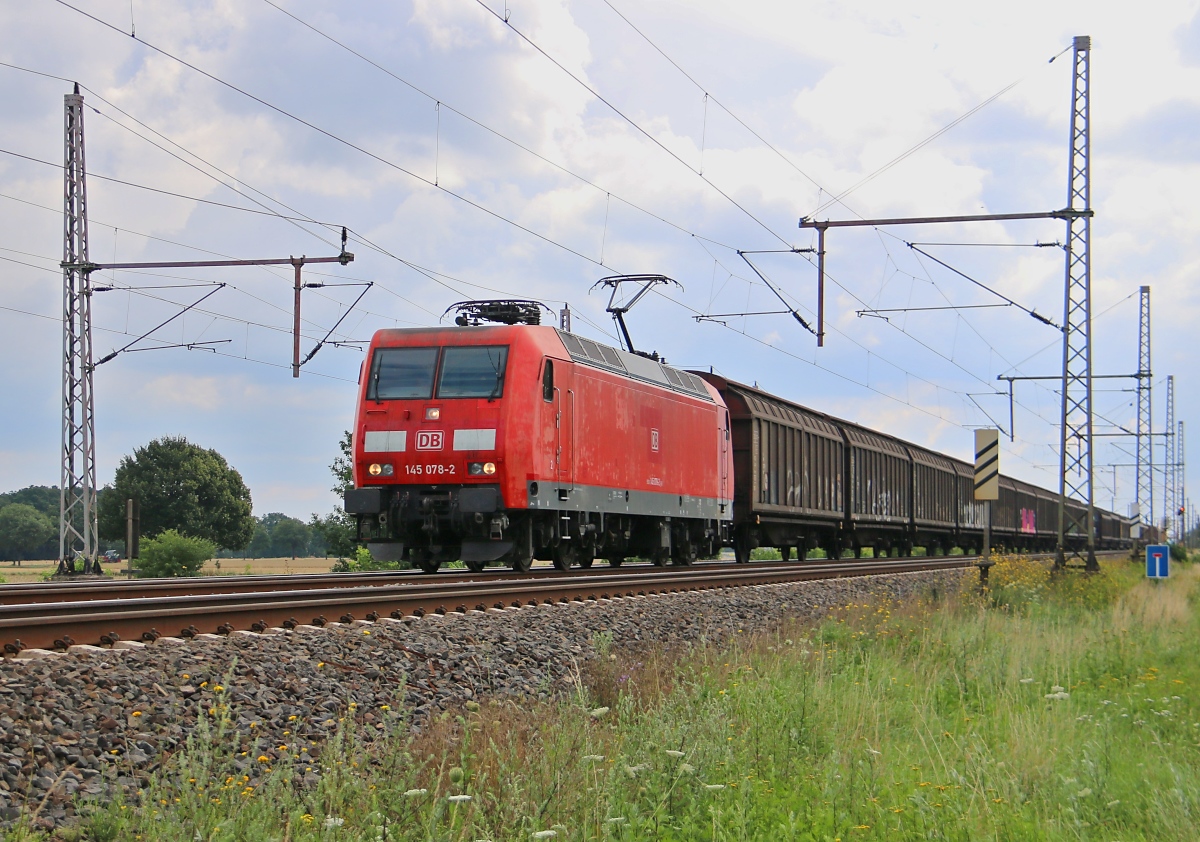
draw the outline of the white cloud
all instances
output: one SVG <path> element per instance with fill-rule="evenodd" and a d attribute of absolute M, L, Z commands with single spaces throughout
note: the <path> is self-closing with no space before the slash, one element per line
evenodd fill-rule
<path fill-rule="evenodd" d="M 1200 260 L 1192 254 L 1200 166 L 1189 142 L 1200 127 L 1200 30 L 1194 2 L 1164 0 L 1145 15 L 1112 4 L 1066 5 L 1019 0 L 1002 10 L 936 0 L 907 3 L 651 1 L 616 5 L 713 94 L 772 142 L 801 172 L 779 158 L 685 80 L 606 7 L 549 0 L 509 3 L 511 22 L 683 160 L 674 160 L 474 3 L 413 3 L 336 9 L 298 0 L 286 7 L 434 96 L 589 179 L 593 188 L 442 109 L 440 128 L 433 103 L 264 5 L 176 0 L 134 7 L 138 36 L 418 176 L 439 184 L 595 260 L 616 271 L 660 271 L 682 280 L 687 291 L 645 299 L 629 317 L 632 330 L 672 358 L 769 384 L 793 399 L 962 454 L 963 428 L 986 420 L 965 395 L 985 392 L 1016 362 L 1026 374 L 1051 374 L 1058 364 L 1053 332 L 1012 309 L 897 314 L 890 324 L 853 315 L 865 305 L 897 308 L 992 303 L 990 295 L 906 248 L 905 240 L 1026 243 L 1063 237 L 1059 222 L 834 232 L 827 238 L 826 348 L 784 315 L 730 323 L 778 348 L 774 351 L 722 327 L 694 323 L 692 313 L 778 309 L 778 302 L 732 251 L 812 244 L 796 220 L 1016 79 L 1021 83 L 996 103 L 853 193 L 846 203 L 869 216 L 1054 209 L 1064 204 L 1070 54 L 1046 64 L 1077 32 L 1093 35 L 1094 296 L 1097 312 L 1149 282 L 1155 291 L 1156 378 L 1173 370 L 1184 384 L 1195 357 L 1183 337 L 1200 313 L 1193 282 Z M 432 323 L 453 300 L 511 292 L 570 301 L 584 333 L 612 330 L 601 299 L 586 292 L 604 270 L 290 119 L 63 8 L 40 12 L 17 3 L 0 12 L 0 59 L 73 78 L 236 177 L 319 220 L 351 226 L 395 254 L 489 289 L 431 281 L 370 248 L 356 247 L 356 263 L 325 274 L 377 280 L 342 338 L 365 338 L 376 327 Z M 253 478 L 260 508 L 303 514 L 327 493 L 326 457 L 285 460 L 282 454 L 330 453 L 350 414 L 360 354 L 327 346 L 294 382 L 290 377 L 290 277 L 286 269 L 119 273 L 138 286 L 228 281 L 202 309 L 160 330 L 163 340 L 232 339 L 221 351 L 246 361 L 182 351 L 121 355 L 99 373 L 102 464 L 155 436 L 181 430 L 208 435 Z M 92 259 L 187 259 L 209 252 L 246 257 L 326 254 L 331 248 L 292 224 L 91 180 Z M 0 461 L 10 485 L 55 481 L 58 394 L 55 323 L 0 310 L 0 347 L 10 360 L 39 359 L 0 372 L 0 389 L 32 395 L 30 417 L 3 421 L 0 441 L 33 440 L 40 460 Z M 1 248 L 32 252 L 48 272 L 0 262 L 5 305 L 55 317 L 60 306 L 61 223 L 56 214 L 0 198 Z M 241 197 L 92 112 L 86 113 L 90 170 L 198 198 L 249 205 Z M 1061 318 L 1061 251 L 930 247 L 940 258 L 1056 320 Z M 65 85 L 0 68 L 7 115 L 1 148 L 58 161 Z M 97 297 L 98 348 L 117 348 L 204 293 L 192 288 Z M 1013 470 L 1037 479 L 1057 447 L 1057 398 L 1046 385 L 1019 386 Z M 62 191 L 54 170 L 0 155 L 0 192 L 57 209 Z M 1130 369 L 1136 307 L 1128 301 L 1097 321 L 1096 370 Z M 816 311 L 815 270 L 805 257 L 763 256 L 761 265 L 803 314 Z M 314 346 L 358 290 L 306 291 L 304 352 Z M 130 9 L 108 0 L 93 11 L 125 29 Z M 765 230 L 690 171 L 702 162 L 706 176 L 771 230 Z M 1179 418 L 1200 407 L 1191 388 L 1179 388 Z M 1105 441 L 1099 461 L 1129 461 Z M 1006 416 L 1004 399 L 978 398 Z"/>

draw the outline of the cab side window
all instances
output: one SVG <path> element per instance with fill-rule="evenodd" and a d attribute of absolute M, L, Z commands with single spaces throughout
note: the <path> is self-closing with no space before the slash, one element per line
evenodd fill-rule
<path fill-rule="evenodd" d="M 546 358 L 543 373 L 543 381 L 542 385 L 543 395 L 543 400 L 551 403 L 554 399 L 554 374 L 553 361 Z"/>

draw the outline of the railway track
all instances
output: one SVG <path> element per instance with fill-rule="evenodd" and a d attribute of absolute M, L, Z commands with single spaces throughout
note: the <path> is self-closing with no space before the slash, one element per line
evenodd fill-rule
<path fill-rule="evenodd" d="M 491 568 L 479 573 L 462 570 L 443 570 L 433 575 L 415 571 L 389 571 L 354 573 L 220 576 L 121 580 L 117 579 L 42 582 L 0 585 L 0 607 L 7 606 L 101 600 L 123 600 L 172 596 L 203 596 L 221 594 L 242 594 L 311 589 L 378 587 L 394 585 L 424 585 L 434 581 L 445 586 L 461 583 L 513 578 L 513 572 L 506 568 Z M 602 563 L 599 567 L 588 570 L 559 571 L 550 567 L 536 567 L 525 573 L 516 575 L 517 579 L 542 581 L 574 576 L 615 574 L 617 570 Z M 631 575 L 654 575 L 665 569 L 649 563 L 633 563 L 620 566 L 620 573 Z M 698 571 L 729 567 L 729 563 L 718 561 L 699 561 L 687 569 Z M 946 557 L 909 557 L 906 561 L 951 560 Z M 952 557 L 974 563 L 970 557 Z M 779 563 L 767 561 L 751 565 Z M 803 562 L 810 566 L 821 562 Z"/>
<path fill-rule="evenodd" d="M 32 649 L 64 649 L 80 645 L 125 646 L 140 642 L 208 634 L 269 633 L 272 629 L 440 613 L 499 610 L 574 601 L 599 600 L 831 578 L 965 568 L 978 564 L 978 558 L 959 556 L 794 563 L 765 562 L 742 565 L 713 563 L 686 567 L 657 568 L 649 565 L 566 573 L 550 570 L 517 575 L 505 572 L 398 576 L 394 574 L 340 574 L 275 577 L 235 577 L 198 580 L 148 580 L 129 582 L 88 582 L 0 587 L 0 643 L 8 656 Z"/>

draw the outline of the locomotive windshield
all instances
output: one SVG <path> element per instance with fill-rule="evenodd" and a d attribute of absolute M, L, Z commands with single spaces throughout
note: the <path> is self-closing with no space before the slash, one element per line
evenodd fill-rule
<path fill-rule="evenodd" d="M 502 395 L 507 352 L 507 347 L 501 346 L 463 346 L 445 348 L 437 394 L 438 398 L 498 398 Z"/>
<path fill-rule="evenodd" d="M 373 357 L 367 397 L 373 400 L 431 398 L 432 390 L 439 348 L 381 348 L 376 350 Z"/>
<path fill-rule="evenodd" d="M 367 393 L 368 400 L 427 399 L 433 397 L 435 376 L 437 380 L 437 398 L 498 398 L 502 395 L 507 354 L 507 346 L 467 346 L 444 348 L 378 348 L 373 355 Z M 439 353 L 442 357 L 439 376 L 438 371 Z"/>

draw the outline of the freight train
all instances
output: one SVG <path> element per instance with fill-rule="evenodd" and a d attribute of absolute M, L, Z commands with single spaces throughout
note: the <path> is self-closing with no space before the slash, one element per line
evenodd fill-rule
<path fill-rule="evenodd" d="M 404 560 L 429 573 L 458 558 L 474 571 L 494 562 L 525 572 L 534 559 L 551 560 L 556 568 L 590 567 L 598 557 L 617 567 L 630 556 L 683 566 L 732 546 L 737 562 L 747 562 L 754 547 L 778 547 L 785 560 L 819 547 L 832 559 L 870 547 L 877 556 L 980 548 L 985 506 L 972 498 L 972 465 L 710 373 L 680 370 L 652 356 L 626 351 L 508 313 L 513 323 L 382 330 L 373 335 L 360 375 L 353 441 L 354 488 L 345 494 L 345 511 L 357 521 L 357 536 L 379 560 Z M 992 546 L 1012 550 L 1050 550 L 1056 544 L 1057 494 L 1004 476 L 992 518 Z M 1130 547 L 1131 520 L 1095 509 L 1096 548 Z M 1067 535 L 1072 546 L 1083 547 L 1088 537 L 1080 529 Z M 1073 520 L 1082 523 L 1084 504 L 1071 500 Z"/>

